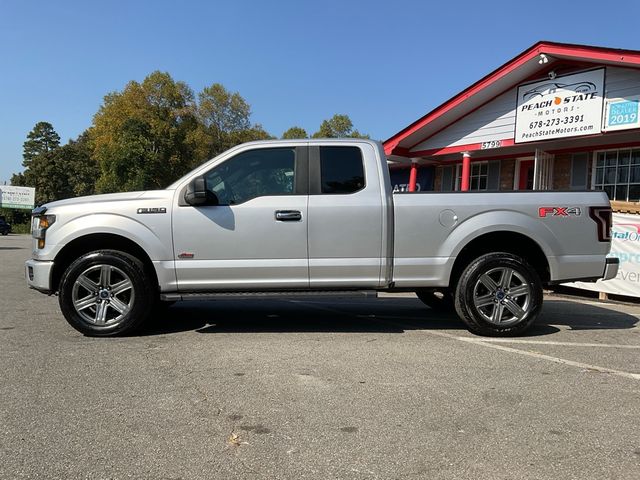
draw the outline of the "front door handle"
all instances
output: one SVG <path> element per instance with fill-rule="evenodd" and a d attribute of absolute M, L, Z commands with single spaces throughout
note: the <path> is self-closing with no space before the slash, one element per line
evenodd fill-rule
<path fill-rule="evenodd" d="M 275 219 L 278 221 L 302 221 L 302 215 L 300 211 L 292 210 L 279 210 L 275 212 Z"/>

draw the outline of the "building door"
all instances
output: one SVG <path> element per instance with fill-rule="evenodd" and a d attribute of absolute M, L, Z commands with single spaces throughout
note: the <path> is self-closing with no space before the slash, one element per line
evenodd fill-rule
<path fill-rule="evenodd" d="M 518 190 L 533 190 L 534 180 L 534 168 L 535 160 L 523 160 L 519 162 L 519 175 Z"/>

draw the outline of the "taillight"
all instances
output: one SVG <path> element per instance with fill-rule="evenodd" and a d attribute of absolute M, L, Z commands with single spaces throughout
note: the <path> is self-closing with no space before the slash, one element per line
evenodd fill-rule
<path fill-rule="evenodd" d="M 612 209 L 609 207 L 590 207 L 589 212 L 589 216 L 597 223 L 597 235 L 600 242 L 611 242 L 612 214 Z"/>

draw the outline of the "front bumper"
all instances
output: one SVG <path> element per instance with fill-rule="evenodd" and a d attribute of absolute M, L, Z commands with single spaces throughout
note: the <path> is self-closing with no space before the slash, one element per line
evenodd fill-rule
<path fill-rule="evenodd" d="M 53 266 L 53 261 L 41 261 L 30 259 L 25 262 L 25 275 L 28 286 L 44 293 L 51 293 L 51 274 Z"/>
<path fill-rule="evenodd" d="M 616 277 L 618 272 L 619 266 L 619 262 L 620 264 L 619 258 L 613 257 L 607 257 L 606 260 L 605 268 L 602 280 L 610 280 Z"/>

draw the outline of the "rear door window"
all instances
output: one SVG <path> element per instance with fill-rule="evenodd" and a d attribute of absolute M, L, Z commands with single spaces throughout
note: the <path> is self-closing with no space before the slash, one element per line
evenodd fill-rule
<path fill-rule="evenodd" d="M 365 177 L 362 153 L 360 148 L 351 146 L 320 146 L 320 153 L 321 187 L 321 194 L 348 194 L 357 192 L 365 187 Z"/>

